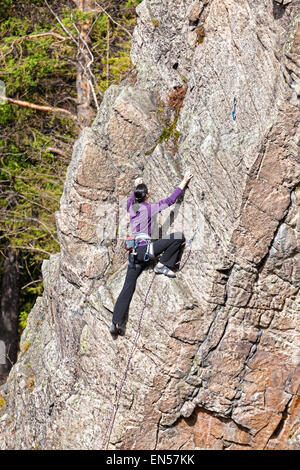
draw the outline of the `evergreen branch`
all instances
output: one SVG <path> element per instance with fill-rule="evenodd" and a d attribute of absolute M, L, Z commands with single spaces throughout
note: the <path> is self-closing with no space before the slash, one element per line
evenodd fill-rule
<path fill-rule="evenodd" d="M 25 220 L 34 220 L 32 221 L 37 222 L 43 226 L 45 230 L 49 233 L 50 237 L 59 245 L 59 241 L 57 239 L 53 234 L 51 230 L 45 223 L 40 220 L 35 218 L 36 217 L 24 217 Z"/>
<path fill-rule="evenodd" d="M 31 204 L 34 204 L 43 209 L 47 212 L 47 213 L 52 214 L 52 210 L 39 203 L 28 198 L 22 194 L 20 193 L 18 193 L 18 195 L 21 199 L 22 198 L 27 201 Z M 31 219 L 34 220 L 36 219 Z"/>
<path fill-rule="evenodd" d="M 24 227 L 21 229 L 15 229 L 9 228 L 9 231 L 7 228 L 5 233 L 6 234 L 4 234 L 0 236 L 0 240 L 4 239 L 7 243 L 7 239 L 9 239 L 9 237 L 13 237 L 18 235 L 23 234 L 30 232 L 31 228 L 32 227 L 28 227 L 24 228 Z M 45 234 L 44 235 L 37 238 L 35 239 L 37 240 L 41 239 Z M 12 221 L 20 222 L 20 220 L 13 220 L 12 218 Z M 1 251 L 2 256 L 6 256 L 2 253 Z"/>
<path fill-rule="evenodd" d="M 23 216 L 24 217 L 13 218 L 15 219 L 10 219 L 10 221 L 15 222 L 19 222 L 23 220 L 28 220 L 37 222 L 42 225 L 49 234 L 58 245 L 59 245 L 59 242 L 53 234 L 51 230 L 45 223 L 40 220 L 36 218 Z M 10 232 L 13 233 L 15 232 Z"/>
<path fill-rule="evenodd" d="M 58 177 L 63 184 L 65 180 L 65 179 L 59 175 L 52 175 L 44 174 L 44 173 L 39 175 L 39 176 L 41 180 L 49 182 L 53 184 L 53 180 L 56 180 Z M 3 168 L 2 166 L 1 170 L 9 174 L 12 180 L 12 178 L 13 178 L 25 180 L 25 181 L 28 180 L 32 181 L 33 177 L 31 176 L 16 175 L 16 174 L 13 175 L 7 168 Z M 46 197 L 48 197 L 52 198 L 46 191 L 42 194 Z"/>

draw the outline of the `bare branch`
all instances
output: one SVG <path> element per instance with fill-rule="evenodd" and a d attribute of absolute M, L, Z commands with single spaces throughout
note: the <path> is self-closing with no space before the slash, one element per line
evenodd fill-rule
<path fill-rule="evenodd" d="M 55 113 L 65 114 L 71 118 L 72 120 L 77 121 L 77 116 L 65 109 L 56 107 L 39 105 L 25 101 L 11 98 L 6 96 L 0 95 L 0 100 L 6 101 L 5 100 L 17 105 L 39 110 L 52 112 Z"/>
<path fill-rule="evenodd" d="M 78 29 L 76 24 L 73 21 L 73 24 L 82 42 L 87 50 L 89 54 L 91 59 L 84 69 L 85 74 L 87 74 L 86 68 L 88 71 L 89 76 L 90 74 L 91 79 L 88 80 L 91 88 L 93 97 L 97 110 L 98 112 L 99 108 L 99 105 L 97 100 L 96 93 L 94 87 L 92 83 L 92 79 L 96 84 L 96 80 L 94 75 L 91 69 L 91 66 L 94 61 L 94 57 L 87 43 L 83 37 Z"/>
<path fill-rule="evenodd" d="M 91 60 L 87 65 L 88 69 L 90 66 L 94 61 L 94 57 L 87 43 L 80 32 L 76 24 L 73 20 L 73 16 L 71 12 L 71 17 L 73 22 L 73 26 L 74 26 L 78 34 L 78 35 L 86 48 L 91 58 Z"/>
<path fill-rule="evenodd" d="M 94 26 L 98 20 L 98 19 L 102 12 L 100 12 L 96 17 L 91 26 L 86 36 L 89 37 L 94 27 Z"/>
<path fill-rule="evenodd" d="M 79 36 L 86 48 L 91 58 L 91 60 L 87 65 L 88 72 L 90 76 L 92 80 L 91 80 L 89 80 L 89 84 L 91 88 L 93 96 L 93 97 L 97 110 L 99 110 L 99 106 L 96 95 L 94 87 L 92 83 L 93 79 L 94 83 L 96 83 L 95 77 L 90 68 L 91 65 L 94 61 L 94 57 L 88 46 L 86 42 L 80 33 L 75 23 L 73 21 L 73 24 Z M 69 30 L 65 27 L 56 13 L 52 10 L 47 1 L 48 0 L 44 0 L 52 14 L 53 14 L 61 26 L 64 30 L 71 38 L 75 43 L 77 46 L 79 50 L 80 48 L 80 41 L 77 41 Z M 75 4 L 78 6 L 76 2 L 75 0 Z M 87 73 L 85 68 L 85 73 Z"/>
<path fill-rule="evenodd" d="M 36 247 L 32 247 L 31 245 L 26 246 L 10 245 L 11 248 L 20 249 L 31 251 L 35 251 L 44 253 L 50 256 L 53 254 L 47 251 Z"/>
<path fill-rule="evenodd" d="M 43 279 L 36 279 L 38 280 L 34 280 L 21 287 L 21 289 L 24 289 L 30 285 L 34 283 L 37 283 L 43 281 Z"/>
<path fill-rule="evenodd" d="M 51 30 L 52 31 L 40 33 L 37 34 L 27 35 L 17 38 L 12 41 L 10 49 L 4 54 L 1 51 L 2 57 L 3 59 L 12 52 L 15 45 L 15 44 L 19 44 L 23 41 L 25 40 L 39 38 L 39 37 L 52 36 L 57 38 L 61 40 L 60 42 L 62 42 L 68 40 L 72 40 L 72 38 L 63 36 Z"/>
<path fill-rule="evenodd" d="M 53 36 L 63 41 L 69 40 L 73 40 L 72 39 L 70 36 L 66 37 L 59 34 L 52 30 L 48 32 L 39 33 L 30 35 L 26 35 L 16 39 L 12 42 L 16 43 L 17 41 L 17 43 L 27 39 L 34 39 L 40 37 L 49 36 Z"/>
<path fill-rule="evenodd" d="M 47 1 L 48 0 L 44 0 L 47 6 L 51 12 L 55 17 L 63 29 L 71 38 L 76 44 L 78 47 L 79 45 L 79 44 L 73 36 L 72 34 L 65 26 L 61 21 L 57 14 L 52 10 Z"/>
<path fill-rule="evenodd" d="M 6 359 L 8 359 L 8 362 L 9 360 L 11 366 L 15 365 L 14 364 L 11 360 L 9 356 L 9 352 L 10 350 L 11 344 L 9 344 L 8 350 L 6 354 L 5 355 Z"/>
<path fill-rule="evenodd" d="M 49 152 L 57 154 L 61 156 L 66 159 L 69 159 L 70 157 L 64 153 L 64 152 L 57 148 L 53 147 L 48 147 L 44 150 L 47 152 Z"/>
<path fill-rule="evenodd" d="M 96 2 L 95 3 L 102 11 L 103 12 L 107 15 L 112 22 L 118 26 L 123 30 L 132 38 L 132 34 L 123 26 L 115 20 L 114 19 L 103 7 Z"/>

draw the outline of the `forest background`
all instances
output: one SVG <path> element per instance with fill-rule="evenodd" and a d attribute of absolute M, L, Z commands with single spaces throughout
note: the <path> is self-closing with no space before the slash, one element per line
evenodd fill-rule
<path fill-rule="evenodd" d="M 6 365 L 0 365 L 0 383 L 4 381 L 17 356 L 20 334 L 26 326 L 27 317 L 37 298 L 44 291 L 41 269 L 42 261 L 60 250 L 57 240 L 54 213 L 58 208 L 63 189 L 66 171 L 72 155 L 73 145 L 82 128 L 91 124 L 101 103 L 105 91 L 112 83 L 117 83 L 129 74 L 133 67 L 130 58 L 131 37 L 136 21 L 136 7 L 142 0 L 1 0 L 0 9 L 0 233 L 0 340 L 8 345 Z"/>

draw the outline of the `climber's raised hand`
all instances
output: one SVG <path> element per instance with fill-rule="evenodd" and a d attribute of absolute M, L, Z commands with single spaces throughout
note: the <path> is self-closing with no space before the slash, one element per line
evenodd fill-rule
<path fill-rule="evenodd" d="M 139 185 L 144 183 L 144 182 L 142 177 L 139 177 L 135 179 L 135 181 L 134 186 L 137 187 Z"/>
<path fill-rule="evenodd" d="M 182 181 L 179 186 L 182 190 L 186 187 L 194 175 L 191 172 L 187 172 L 184 177 Z"/>
<path fill-rule="evenodd" d="M 187 185 L 191 179 L 192 179 L 194 175 L 190 172 L 187 172 L 184 177 L 184 179 L 186 182 Z"/>

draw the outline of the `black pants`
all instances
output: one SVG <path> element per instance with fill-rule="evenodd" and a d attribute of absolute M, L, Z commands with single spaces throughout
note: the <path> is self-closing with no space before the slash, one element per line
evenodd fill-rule
<path fill-rule="evenodd" d="M 147 247 L 148 246 L 141 246 L 137 248 L 137 259 L 138 263 L 133 267 L 128 266 L 126 277 L 122 290 L 115 304 L 112 321 L 116 324 L 122 325 L 126 316 L 130 303 L 136 287 L 137 279 L 148 263 L 144 261 L 144 257 Z M 154 253 L 156 257 L 163 252 L 160 262 L 172 270 L 175 269 L 179 254 L 185 241 L 183 233 L 178 232 L 170 234 L 169 238 L 164 238 L 153 241 Z"/>

